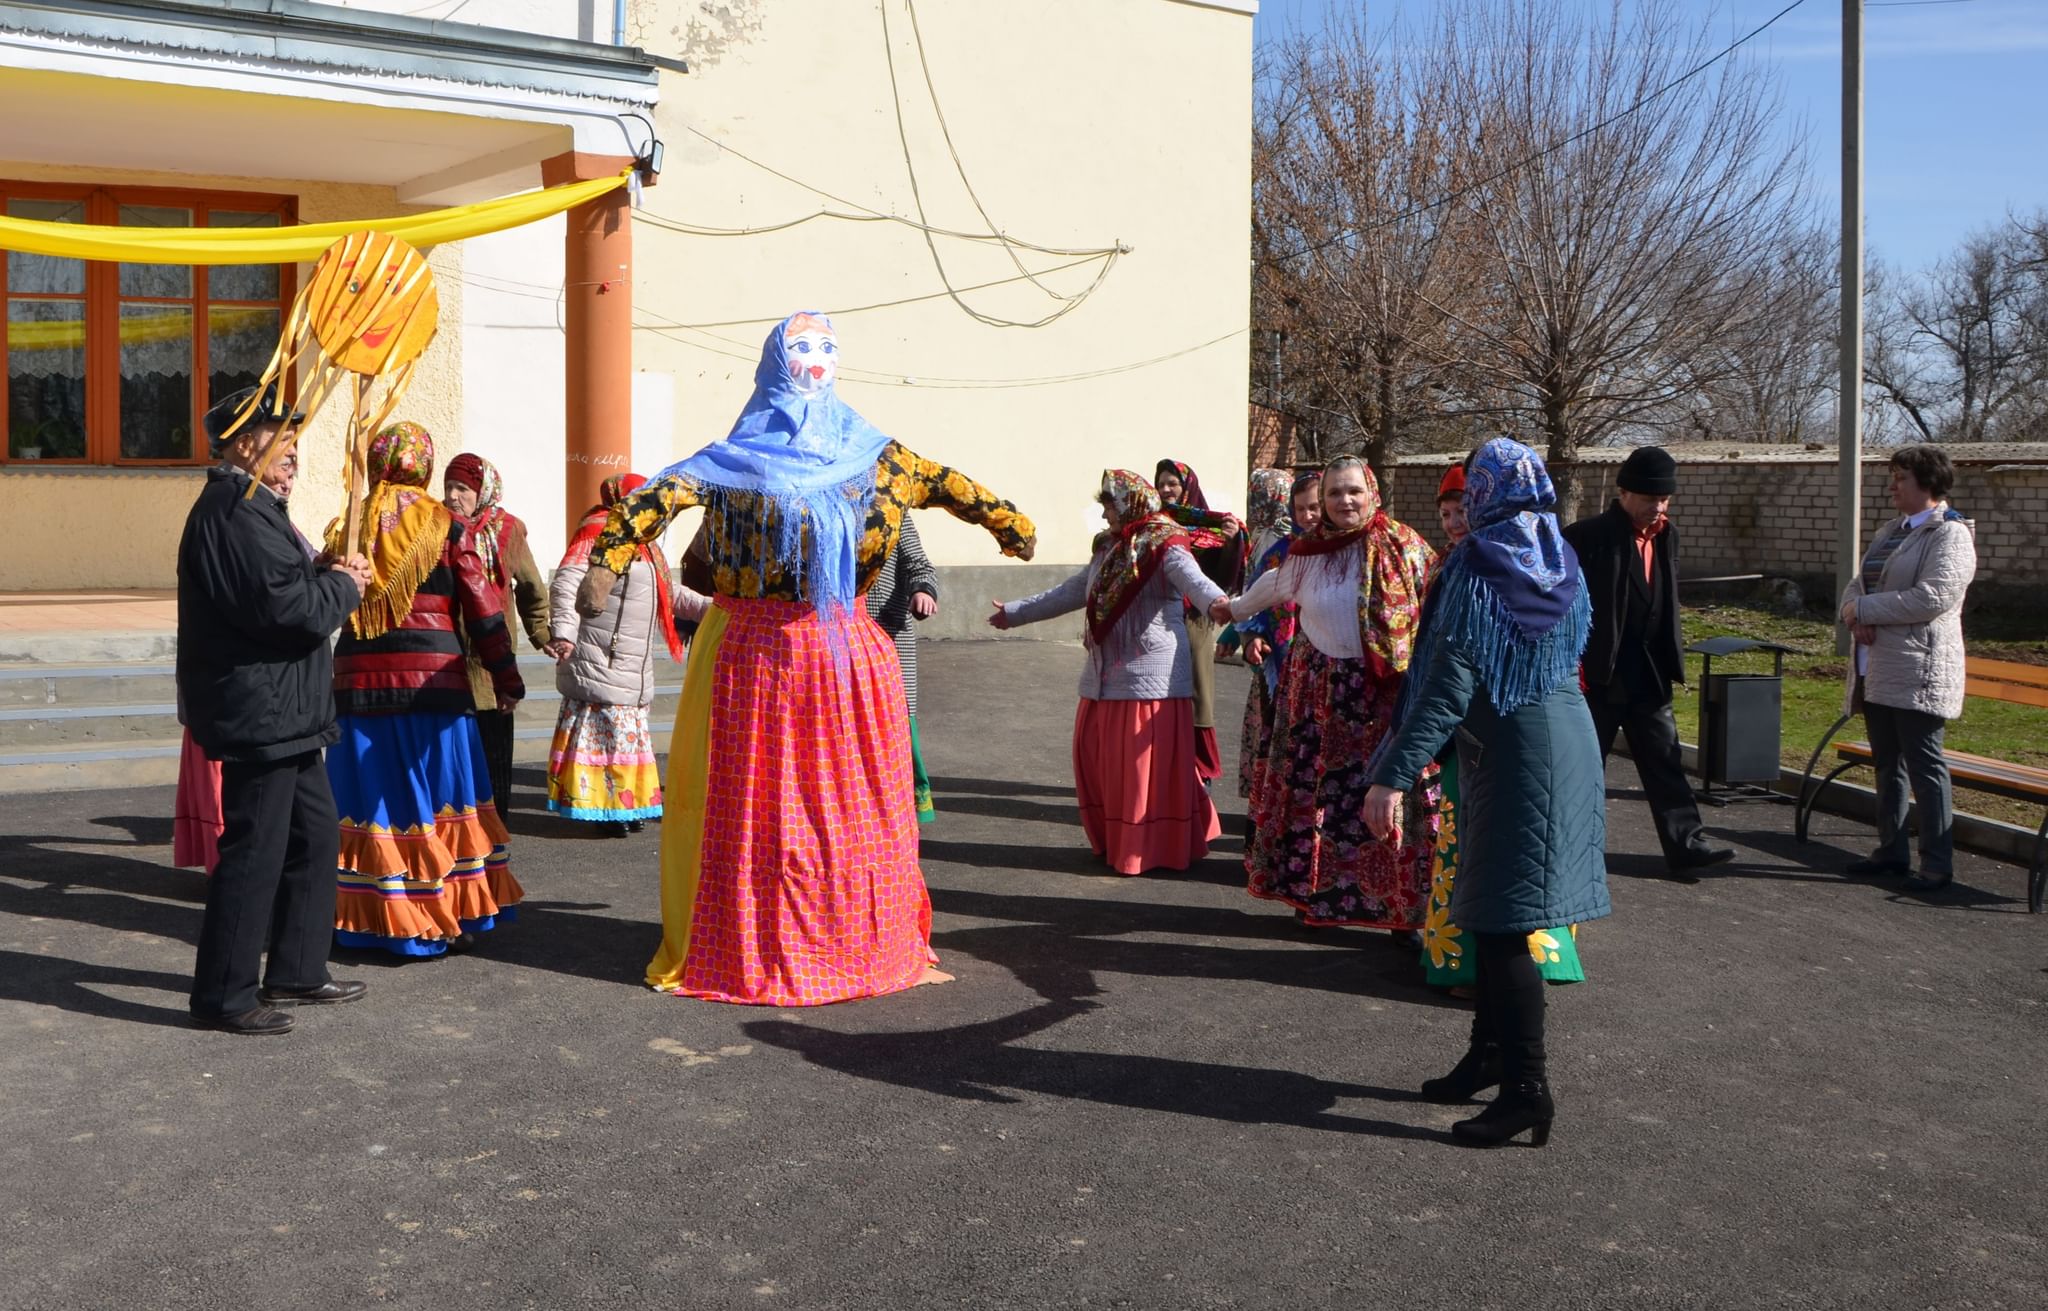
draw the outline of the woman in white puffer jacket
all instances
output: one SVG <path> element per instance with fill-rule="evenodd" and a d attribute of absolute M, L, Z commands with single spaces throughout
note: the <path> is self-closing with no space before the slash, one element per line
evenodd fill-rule
<path fill-rule="evenodd" d="M 1942 743 L 1947 721 L 1961 714 L 1965 688 L 1965 655 L 1960 612 L 1976 566 L 1973 524 L 1946 502 L 1954 481 L 1953 464 L 1940 448 L 1923 444 L 1895 451 L 1890 461 L 1891 497 L 1900 515 L 1875 534 L 1858 576 L 1843 592 L 1840 617 L 1856 636 L 1845 713 L 1863 712 L 1877 776 L 1878 846 L 1869 859 L 1853 863 L 1847 872 L 1861 876 L 1909 875 L 1908 782 L 1919 807 L 1921 873 L 1905 885 L 1915 892 L 1937 891 L 1953 878 L 1952 785 Z"/>
<path fill-rule="evenodd" d="M 550 651 L 558 661 L 556 682 L 563 701 L 549 757 L 549 810 L 569 818 L 600 823 L 617 835 L 641 830 L 644 820 L 662 814 L 661 781 L 652 743 L 649 712 L 656 691 L 655 662 L 660 653 L 681 661 L 684 649 L 675 624 L 700 618 L 709 599 L 677 582 L 657 546 L 643 546 L 598 616 L 580 617 L 573 601 L 588 570 L 590 547 L 604 527 L 610 507 L 645 481 L 636 474 L 614 476 L 603 485 L 601 504 L 590 511 L 553 576 Z"/>

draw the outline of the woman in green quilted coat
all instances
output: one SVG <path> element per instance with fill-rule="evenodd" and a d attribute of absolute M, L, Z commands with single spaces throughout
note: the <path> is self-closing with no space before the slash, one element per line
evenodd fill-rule
<path fill-rule="evenodd" d="M 1466 508 L 1471 534 L 1447 557 L 1425 603 L 1416 650 L 1391 732 L 1374 758 L 1364 818 L 1383 838 L 1398 824 L 1398 798 L 1455 738 L 1464 798 L 1459 867 L 1450 915 L 1474 940 L 1479 968 L 1479 996 L 1470 1050 L 1449 1075 L 1422 1085 L 1429 1101 L 1460 1102 L 1497 1083 L 1502 1092 L 1483 1113 L 1452 1126 L 1455 1139 L 1473 1146 L 1499 1146 L 1528 1130 L 1536 1146 L 1546 1143 L 1554 1114 L 1544 1047 L 1544 980 L 1528 946 L 1531 931 L 1601 918 L 1611 912 L 1605 880 L 1604 778 L 1592 721 L 1576 679 L 1591 609 L 1578 563 L 1554 516 L 1555 493 L 1540 456 L 1517 442 L 1496 438 L 1475 452 L 1468 465 Z"/>

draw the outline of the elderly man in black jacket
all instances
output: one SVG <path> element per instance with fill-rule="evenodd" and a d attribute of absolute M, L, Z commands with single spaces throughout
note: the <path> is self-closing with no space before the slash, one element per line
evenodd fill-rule
<path fill-rule="evenodd" d="M 220 460 L 190 511 L 179 549 L 177 679 L 187 727 L 209 758 L 222 761 L 222 832 L 199 940 L 191 1009 L 195 1025 L 241 1034 L 282 1034 L 295 1022 L 280 1006 L 355 1001 L 366 985 L 332 982 L 326 965 L 333 932 L 339 829 L 320 750 L 337 740 L 329 641 L 357 606 L 370 575 L 366 561 L 317 561 L 272 488 L 251 482 L 263 455 L 287 419 L 273 390 L 265 392 L 250 419 L 236 429 L 234 420 L 256 393 L 252 387 L 227 398 L 205 416 L 211 451 Z M 269 957 L 259 991 L 259 964 L 267 946 Z"/>
<path fill-rule="evenodd" d="M 1692 871 L 1733 858 L 1734 850 L 1708 842 L 1689 780 L 1684 773 L 1672 705 L 1672 684 L 1685 681 L 1677 590 L 1679 541 L 1665 513 L 1677 488 L 1677 463 L 1665 449 L 1645 446 L 1633 450 L 1619 469 L 1617 498 L 1603 514 L 1576 521 L 1563 532 L 1579 556 L 1593 603 L 1592 627 L 1583 662 L 1587 694 L 1604 760 L 1618 731 L 1624 732 L 1650 805 L 1665 859 L 1673 874 L 1689 882 Z"/>

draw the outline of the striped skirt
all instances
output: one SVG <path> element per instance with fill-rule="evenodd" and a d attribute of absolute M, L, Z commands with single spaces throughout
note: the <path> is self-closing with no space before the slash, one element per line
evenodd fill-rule
<path fill-rule="evenodd" d="M 488 931 L 510 915 L 524 894 L 509 868 L 508 835 L 495 807 L 479 733 L 473 715 L 446 712 L 340 716 L 341 740 L 327 751 L 326 765 L 341 821 L 337 898 L 337 945 L 381 949 L 403 956 L 441 956 L 460 933 Z"/>

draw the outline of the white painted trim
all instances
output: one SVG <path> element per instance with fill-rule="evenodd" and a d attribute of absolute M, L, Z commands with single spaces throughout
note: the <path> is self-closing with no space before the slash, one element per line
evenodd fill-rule
<path fill-rule="evenodd" d="M 1171 0 L 1171 2 L 1198 7 L 1214 9 L 1254 16 L 1259 12 L 1259 0 Z"/>
<path fill-rule="evenodd" d="M 0 31 L 0 47 L 8 67 L 263 94 L 555 125 L 570 128 L 576 150 L 617 154 L 629 153 L 631 137 L 619 117 L 622 107 L 644 108 L 655 96 L 638 101 L 559 96 L 512 87 L 490 87 L 380 74 L 360 74 L 200 52 L 131 48 L 112 43 Z"/>

